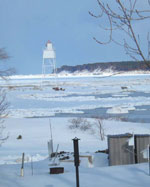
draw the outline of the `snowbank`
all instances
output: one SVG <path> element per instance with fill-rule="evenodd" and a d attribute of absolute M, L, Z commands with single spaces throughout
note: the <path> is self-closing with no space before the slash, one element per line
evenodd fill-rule
<path fill-rule="evenodd" d="M 49 172 L 48 160 L 44 160 L 44 161 L 33 163 L 33 176 L 31 169 L 31 163 L 25 164 L 24 177 L 20 177 L 20 171 L 21 165 L 0 165 L 0 185 L 3 187 L 34 187 L 32 186 L 41 187 L 72 187 L 76 186 L 75 168 L 73 163 L 62 163 L 60 166 L 64 167 L 65 172 L 63 174 L 55 175 L 50 175 Z M 132 186 L 141 187 L 149 187 L 150 179 L 148 172 L 148 164 L 137 164 L 135 165 L 122 166 L 95 168 L 85 168 L 81 165 L 79 168 L 79 176 L 80 186 L 85 187 L 97 187 L 101 186 L 110 187 L 110 186 L 114 187 L 134 187 Z"/>

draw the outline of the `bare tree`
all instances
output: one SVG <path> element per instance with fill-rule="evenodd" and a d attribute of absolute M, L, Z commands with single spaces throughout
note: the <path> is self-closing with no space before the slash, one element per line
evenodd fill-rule
<path fill-rule="evenodd" d="M 96 130 L 96 132 L 101 141 L 105 140 L 105 130 L 103 126 L 103 122 L 102 119 L 97 117 L 96 119 L 95 117 L 95 123 L 94 123 Z"/>
<path fill-rule="evenodd" d="M 0 86 L 0 145 L 9 137 L 7 136 L 4 137 L 3 135 L 3 131 L 5 127 L 4 126 L 2 123 L 4 118 L 8 115 L 7 110 L 8 106 L 8 102 L 6 100 L 6 93 L 4 89 Z M 13 69 L 7 69 L 5 70 L 0 70 L 0 78 L 2 79 L 6 79 L 4 80 L 8 79 L 6 77 L 11 74 L 13 73 Z M 3 61 L 7 60 L 9 57 L 6 52 L 4 48 L 0 48 L 0 62 Z"/>
<path fill-rule="evenodd" d="M 90 133 L 92 135 L 97 136 L 100 141 L 104 141 L 105 139 L 105 131 L 103 121 L 101 118 L 97 117 L 94 118 L 94 122 L 88 120 L 84 118 L 78 117 L 80 118 L 75 118 L 68 120 L 69 124 L 69 129 L 74 130 L 81 130 L 79 131 Z"/>
<path fill-rule="evenodd" d="M 107 26 L 100 26 L 100 28 L 104 30 L 109 32 L 108 36 L 108 41 L 103 41 L 98 39 L 94 37 L 94 39 L 97 43 L 102 44 L 108 44 L 111 42 L 113 42 L 120 46 L 124 47 L 126 54 L 130 56 L 133 59 L 137 61 L 140 59 L 140 60 L 144 61 L 145 65 L 149 68 L 150 68 L 150 62 L 148 57 L 147 58 L 147 54 L 140 44 L 141 38 L 140 40 L 140 36 L 134 28 L 135 22 L 140 22 L 150 18 L 150 0 L 115 0 L 108 3 L 107 4 L 107 0 L 96 0 L 100 9 L 100 14 L 96 16 L 93 12 L 89 12 L 90 15 L 95 18 L 100 19 L 101 22 L 104 17 Z M 125 34 L 125 38 L 122 38 L 121 42 L 115 37 L 114 36 L 114 31 L 118 31 L 124 34 Z M 147 43 L 144 44 L 148 47 L 148 55 L 150 57 L 150 49 L 149 33 L 147 33 L 147 36 L 145 36 Z M 138 4 L 139 3 L 143 3 L 143 1 L 147 4 L 146 8 L 142 9 Z M 108 22 L 106 20 L 107 18 Z"/>
<path fill-rule="evenodd" d="M 86 131 L 91 130 L 91 124 L 88 120 L 84 118 L 78 117 L 79 118 L 74 118 L 69 120 L 68 122 L 71 123 L 69 125 L 69 129 L 73 129 L 71 130 L 75 129 L 78 129 L 82 131 Z"/>

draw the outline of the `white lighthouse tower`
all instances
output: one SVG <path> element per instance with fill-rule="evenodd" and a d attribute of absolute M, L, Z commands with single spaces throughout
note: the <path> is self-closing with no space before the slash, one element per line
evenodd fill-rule
<path fill-rule="evenodd" d="M 43 52 L 43 57 L 42 72 L 43 76 L 45 77 L 46 74 L 50 74 L 52 72 L 54 75 L 56 72 L 56 56 L 55 51 L 51 42 L 49 40 L 46 44 L 46 47 Z"/>

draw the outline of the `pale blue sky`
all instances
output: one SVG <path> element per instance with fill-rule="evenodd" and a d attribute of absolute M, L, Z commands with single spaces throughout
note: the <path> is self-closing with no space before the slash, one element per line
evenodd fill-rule
<path fill-rule="evenodd" d="M 104 36 L 104 32 L 100 31 L 99 26 L 98 27 L 99 21 L 91 17 L 88 13 L 89 10 L 98 12 L 96 0 L 0 0 L 0 47 L 5 47 L 9 54 L 12 58 L 9 61 L 9 65 L 16 68 L 18 74 L 37 74 L 41 73 L 42 65 L 42 52 L 47 40 L 51 40 L 56 50 L 56 59 L 57 67 L 64 65 L 74 65 L 98 62 L 115 61 L 130 60 L 124 53 L 124 50 L 116 45 L 102 46 L 96 43 L 92 38 L 93 36 L 102 37 Z"/>

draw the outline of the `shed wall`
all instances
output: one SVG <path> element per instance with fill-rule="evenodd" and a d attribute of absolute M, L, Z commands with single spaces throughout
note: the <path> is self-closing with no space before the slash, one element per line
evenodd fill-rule
<path fill-rule="evenodd" d="M 149 144 L 150 146 L 150 135 L 135 135 L 135 157 L 136 163 L 141 163 L 146 162 L 149 160 L 144 158 L 143 157 L 142 151 L 148 147 Z"/>
<path fill-rule="evenodd" d="M 109 164 L 110 166 L 115 165 L 122 165 L 131 164 L 135 163 L 134 156 L 134 151 L 133 146 L 129 146 L 128 143 L 128 139 L 131 137 L 123 136 L 108 136 L 108 141 L 109 157 Z"/>

